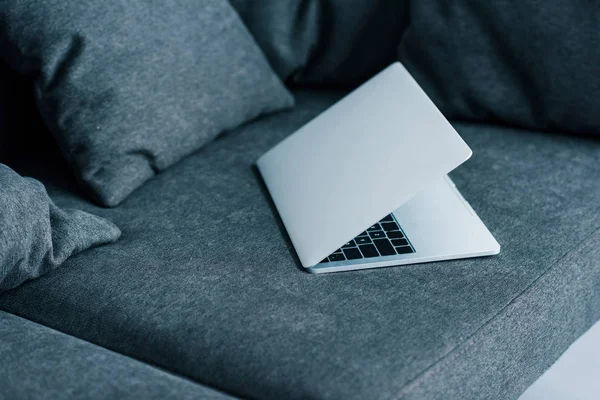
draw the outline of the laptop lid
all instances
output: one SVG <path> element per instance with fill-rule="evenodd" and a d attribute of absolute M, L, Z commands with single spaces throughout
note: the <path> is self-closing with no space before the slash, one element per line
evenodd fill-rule
<path fill-rule="evenodd" d="M 261 157 L 257 164 L 303 266 L 313 266 L 417 194 L 467 160 L 473 153 L 400 62 L 394 63 L 291 135 Z"/>

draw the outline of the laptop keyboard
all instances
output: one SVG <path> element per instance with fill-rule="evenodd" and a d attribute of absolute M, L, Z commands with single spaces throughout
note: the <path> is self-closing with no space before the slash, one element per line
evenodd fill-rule
<path fill-rule="evenodd" d="M 404 233 L 394 216 L 390 214 L 346 244 L 321 262 L 322 263 L 371 258 L 386 256 L 391 256 L 414 253 L 415 251 L 412 245 Z"/>

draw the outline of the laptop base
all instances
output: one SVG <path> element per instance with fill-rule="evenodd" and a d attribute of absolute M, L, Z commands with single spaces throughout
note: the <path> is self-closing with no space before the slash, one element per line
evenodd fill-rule
<path fill-rule="evenodd" d="M 468 203 L 464 199 L 448 176 L 436 182 L 431 188 L 417 195 L 380 222 L 372 226 L 317 265 L 307 268 L 310 272 L 317 273 L 337 272 L 393 266 L 494 255 L 500 252 L 499 245 Z M 377 255 L 373 255 L 373 248 L 377 249 Z M 383 240 L 391 242 L 384 246 Z"/>

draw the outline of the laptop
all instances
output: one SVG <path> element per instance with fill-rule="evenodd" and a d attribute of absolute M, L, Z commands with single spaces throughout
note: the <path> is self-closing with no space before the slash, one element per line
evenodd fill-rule
<path fill-rule="evenodd" d="M 401 63 L 394 63 L 322 113 L 262 156 L 256 163 L 279 213 L 303 267 L 314 273 L 336 272 L 492 255 L 500 253 L 500 246 L 469 204 L 461 195 L 447 174 L 471 157 L 472 151 L 432 102 Z"/>

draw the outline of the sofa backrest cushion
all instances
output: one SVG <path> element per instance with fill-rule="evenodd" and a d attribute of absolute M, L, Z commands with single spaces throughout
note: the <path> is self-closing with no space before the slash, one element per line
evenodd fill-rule
<path fill-rule="evenodd" d="M 293 84 L 302 85 L 325 85 L 343 87 L 351 87 L 363 82 L 395 60 L 397 45 L 408 22 L 408 0 L 230 0 L 262 48 L 281 78 Z"/>
<path fill-rule="evenodd" d="M 600 3 L 587 0 L 522 1 L 412 0 L 410 25 L 400 47 L 400 59 L 425 89 L 446 116 L 457 119 L 498 122 L 533 129 L 562 131 L 586 134 L 600 134 Z"/>

